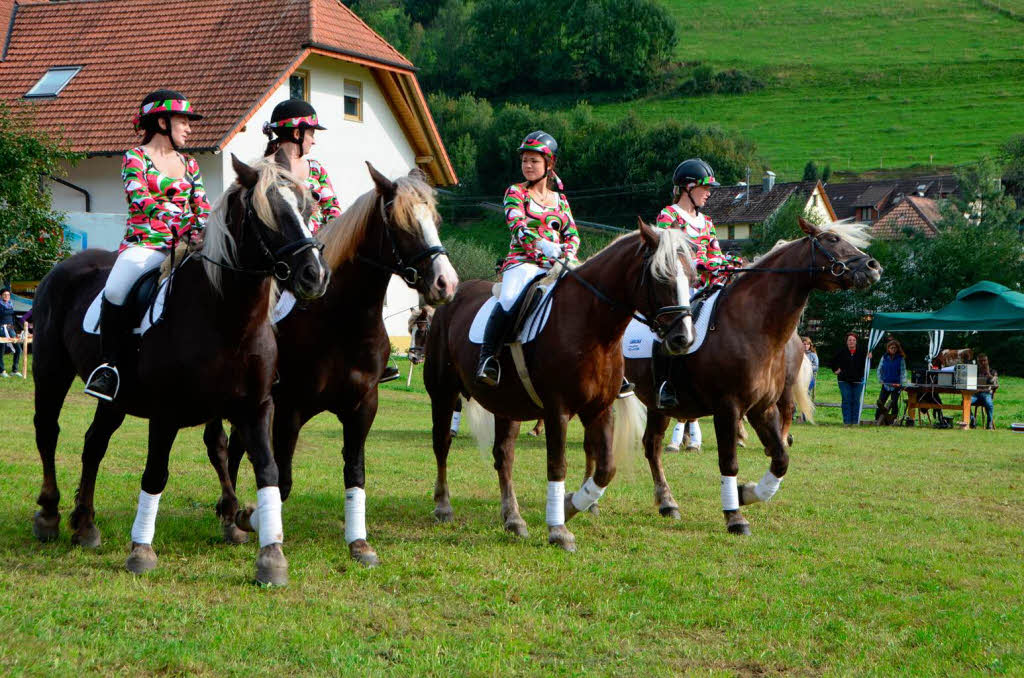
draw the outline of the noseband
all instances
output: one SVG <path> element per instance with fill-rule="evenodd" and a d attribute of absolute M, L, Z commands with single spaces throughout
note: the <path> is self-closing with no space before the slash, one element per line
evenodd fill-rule
<path fill-rule="evenodd" d="M 427 258 L 431 262 L 439 256 L 449 254 L 443 246 L 439 245 L 428 247 L 418 252 L 407 260 L 402 256 L 393 233 L 390 212 L 395 200 L 385 202 L 382 194 L 379 201 L 381 216 L 393 259 L 395 264 L 391 265 L 361 256 L 356 257 L 362 262 L 400 277 L 411 287 L 415 287 L 420 280 L 420 275 L 415 266 Z"/>

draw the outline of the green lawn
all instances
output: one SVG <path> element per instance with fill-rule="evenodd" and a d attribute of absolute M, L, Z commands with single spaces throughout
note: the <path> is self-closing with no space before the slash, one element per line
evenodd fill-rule
<path fill-rule="evenodd" d="M 738 0 L 729 2 L 663 0 L 680 23 L 677 56 L 686 62 L 703 61 L 719 69 L 738 68 L 767 80 L 768 88 L 745 95 L 720 95 L 688 98 L 669 96 L 596 106 L 598 115 L 613 119 L 633 110 L 647 119 L 686 119 L 717 124 L 752 136 L 772 168 L 787 180 L 798 179 L 807 159 L 831 164 L 834 170 L 860 171 L 878 168 L 943 167 L 970 162 L 995 151 L 1000 143 L 1023 131 L 1020 124 L 1024 109 L 1024 25 L 970 0 L 922 0 L 911 5 L 854 0 L 843 3 Z"/>
<path fill-rule="evenodd" d="M 61 541 L 43 546 L 32 539 L 30 521 L 41 475 L 32 435 L 31 381 L 0 381 L 4 455 L 0 459 L 0 673 L 7 675 L 156 674 L 187 675 L 778 675 L 1024 675 L 1024 582 L 1021 485 L 1024 436 L 1006 431 L 840 428 L 838 410 L 824 410 L 819 426 L 797 425 L 790 472 L 774 502 L 746 510 L 755 534 L 747 539 L 726 535 L 719 508 L 718 474 L 710 425 L 704 453 L 666 457 L 667 472 L 684 517 L 674 524 L 656 515 L 643 457 L 626 460 L 602 502 L 601 516 L 582 515 L 572 522 L 580 552 L 567 554 L 546 546 L 543 522 L 545 477 L 542 442 L 527 437 L 519 443 L 518 492 L 531 537 L 518 542 L 500 529 L 495 474 L 466 436 L 455 440 L 449 474 L 457 520 L 437 526 L 430 515 L 434 465 L 429 443 L 428 404 L 417 371 L 412 390 L 397 382 L 386 386 L 368 448 L 368 526 L 384 565 L 369 571 L 350 563 L 342 536 L 342 495 L 339 425 L 328 415 L 311 421 L 299 443 L 295 491 L 283 514 L 292 582 L 285 590 L 261 590 L 249 584 L 256 548 L 221 546 L 213 510 L 218 488 L 195 429 L 179 435 L 156 532 L 160 569 L 141 579 L 122 572 L 147 441 L 144 422 L 130 419 L 116 436 L 98 481 L 98 522 L 106 541 L 98 552 L 83 552 L 69 545 L 66 524 L 78 475 L 78 453 L 93 405 L 76 386 L 65 407 L 58 463 L 64 521 Z M 1024 379 L 1006 379 L 997 402 L 998 424 L 1024 419 Z M 741 450 L 741 479 L 758 479 L 768 464 L 759 448 Z M 581 430 L 574 423 L 570 433 L 570 477 L 574 486 L 582 469 Z M 834 379 L 822 378 L 818 399 L 839 401 Z M 241 495 L 254 499 L 251 469 L 244 465 Z"/>

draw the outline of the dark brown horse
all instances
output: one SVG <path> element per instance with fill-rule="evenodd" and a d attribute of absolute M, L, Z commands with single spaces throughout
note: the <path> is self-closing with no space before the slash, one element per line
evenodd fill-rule
<path fill-rule="evenodd" d="M 100 401 L 84 443 L 82 475 L 71 520 L 73 543 L 98 547 L 101 537 L 94 521 L 93 497 L 97 472 L 110 438 L 128 414 L 150 419 L 148 456 L 141 484 L 143 492 L 158 497 L 167 483 L 169 453 L 179 428 L 205 423 L 214 417 L 228 417 L 245 439 L 256 474 L 262 510 L 272 533 L 262 534 L 255 578 L 262 583 L 282 584 L 287 581 L 287 564 L 281 549 L 280 500 L 276 501 L 278 470 L 271 453 L 268 432 L 273 409 L 270 393 L 278 353 L 268 315 L 274 274 L 301 299 L 312 299 L 324 293 L 329 275 L 306 225 L 314 203 L 304 186 L 268 159 L 250 167 L 232 158 L 238 180 L 223 196 L 209 219 L 203 253 L 185 261 L 174 276 L 162 319 L 141 338 L 135 368 L 125 364 L 121 391 L 114 402 Z M 33 532 L 42 542 L 58 537 L 59 497 L 54 464 L 60 409 L 76 373 L 84 379 L 100 361 L 100 337 L 83 332 L 83 315 L 103 286 L 116 257 L 114 253 L 89 249 L 56 266 L 41 282 L 35 305 L 35 428 L 44 476 Z M 136 574 L 154 568 L 157 558 L 149 543 L 135 543 L 126 566 Z M 146 520 L 155 521 L 156 506 Z"/>
<path fill-rule="evenodd" d="M 369 166 L 375 188 L 357 199 L 342 215 L 323 227 L 316 235 L 325 245 L 324 256 L 332 271 L 330 287 L 321 298 L 293 311 L 277 324 L 279 382 L 274 387 L 273 449 L 280 474 L 281 497 L 286 501 L 292 488 L 292 460 L 299 432 L 308 419 L 325 410 L 334 413 L 342 424 L 345 495 L 345 533 L 351 556 L 368 566 L 378 564 L 377 555 L 365 537 L 364 445 L 378 407 L 378 381 L 389 356 L 390 345 L 382 319 L 385 294 L 393 273 L 401 275 L 409 286 L 416 288 L 430 304 L 444 303 L 453 297 L 459 280 L 438 238 L 435 194 L 418 171 L 392 182 Z M 233 432 L 229 443 L 218 420 L 208 425 L 205 438 L 209 456 L 221 480 L 222 496 L 217 507 L 228 537 L 237 540 L 231 528 L 238 506 L 233 486 L 242 454 L 241 440 Z M 248 512 L 239 514 L 239 527 L 249 528 Z"/>
<path fill-rule="evenodd" d="M 621 237 L 570 274 L 565 275 L 551 294 L 552 304 L 549 322 L 536 339 L 527 343 L 524 351 L 531 379 L 544 407 L 537 406 L 528 395 L 506 350 L 500 358 L 503 379 L 494 389 L 477 384 L 474 378 L 479 346 L 469 342 L 469 328 L 478 310 L 491 295 L 491 283 L 474 280 L 461 285 L 453 303 L 436 311 L 431 328 L 423 379 L 431 399 L 434 449 L 437 465 L 434 514 L 442 523 L 453 517 L 446 477 L 447 457 L 451 441 L 450 423 L 455 403 L 461 392 L 495 414 L 493 453 L 502 496 L 502 519 L 508 531 L 525 536 L 526 530 L 512 485 L 514 443 L 521 421 L 542 417 L 546 422 L 549 542 L 574 551 L 575 539 L 564 523 L 579 511 L 587 509 L 601 495 L 614 476 L 613 441 L 613 407 L 622 382 L 623 362 L 620 345 L 624 330 L 636 311 L 656 320 L 653 324 L 673 352 L 682 353 L 693 340 L 693 329 L 688 307 L 688 282 L 695 277 L 688 247 L 679 231 L 657 231 L 641 223 L 641 231 Z M 569 420 L 578 414 L 585 429 L 584 448 L 597 460 L 594 473 L 577 493 L 564 496 L 566 431 Z"/>
<path fill-rule="evenodd" d="M 436 309 L 432 305 L 422 304 L 410 314 L 408 326 L 410 337 L 410 347 L 408 353 L 408 357 L 411 364 L 416 365 L 421 364 L 425 357 L 426 346 L 432 319 Z"/>
<path fill-rule="evenodd" d="M 832 291 L 866 287 L 880 279 L 881 268 L 877 261 L 857 248 L 867 242 L 859 225 L 837 224 L 820 229 L 800 218 L 805 237 L 778 245 L 722 291 L 714 323 L 700 351 L 672 360 L 672 376 L 680 404 L 669 412 L 649 408 L 644 440 L 645 454 L 651 462 L 656 484 L 655 495 L 662 512 L 670 515 L 674 503 L 660 468 L 661 445 L 670 417 L 685 419 L 713 415 L 717 440 L 723 509 L 729 533 L 749 534 L 749 524 L 738 507 L 772 498 L 789 466 L 787 432 L 793 411 L 792 399 L 785 396 L 793 387 L 793 362 L 797 344 L 792 343 L 794 331 L 812 290 Z M 758 484 L 737 485 L 737 426 L 746 414 L 771 460 L 770 469 Z M 636 384 L 637 395 L 647 404 L 654 403 L 654 386 L 649 359 L 627 360 L 627 373 Z"/>

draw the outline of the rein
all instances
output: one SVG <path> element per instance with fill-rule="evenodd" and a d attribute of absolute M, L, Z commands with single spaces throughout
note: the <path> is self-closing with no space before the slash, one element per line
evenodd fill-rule
<path fill-rule="evenodd" d="M 428 247 L 417 253 L 406 261 L 402 256 L 399 250 L 393 233 L 388 208 L 393 207 L 394 200 L 385 203 L 383 195 L 379 198 L 381 215 L 384 225 L 384 231 L 388 239 L 395 265 L 388 265 L 362 255 L 357 255 L 357 260 L 372 267 L 389 272 L 402 278 L 410 287 L 414 287 L 421 279 L 415 265 L 428 258 L 432 262 L 437 256 L 448 255 L 448 251 L 441 245 Z"/>
<path fill-rule="evenodd" d="M 807 268 L 762 268 L 748 267 L 730 270 L 729 275 L 745 273 L 806 273 L 811 276 L 817 273 L 829 273 L 838 278 L 850 271 L 848 264 L 840 260 L 822 245 L 816 236 L 807 236 L 810 247 L 808 264 Z M 815 248 L 821 252 L 831 263 L 827 266 L 812 266 Z M 866 264 L 862 264 L 854 272 L 862 271 Z"/>

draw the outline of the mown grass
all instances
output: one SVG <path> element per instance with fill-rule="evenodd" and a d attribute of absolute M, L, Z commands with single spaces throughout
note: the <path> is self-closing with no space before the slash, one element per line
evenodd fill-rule
<path fill-rule="evenodd" d="M 106 541 L 96 553 L 71 548 L 66 531 L 81 443 L 93 407 L 76 386 L 65 407 L 58 463 L 65 526 L 60 542 L 45 545 L 34 542 L 29 526 L 40 476 L 32 434 L 31 382 L 7 379 L 0 383 L 0 418 L 4 422 L 0 530 L 0 669 L 6 675 L 152 674 L 193 675 L 576 675 L 699 674 L 722 675 L 1024 674 L 1021 469 L 1024 437 L 1008 432 L 840 428 L 837 410 L 824 410 L 818 426 L 796 426 L 790 473 L 774 502 L 747 510 L 755 535 L 744 540 L 726 534 L 720 516 L 713 433 L 707 425 L 704 453 L 666 457 L 668 476 L 682 508 L 682 522 L 667 522 L 652 507 L 650 481 L 643 458 L 626 460 L 602 503 L 601 516 L 582 515 L 572 523 L 581 550 L 572 556 L 546 546 L 543 519 L 545 481 L 543 443 L 525 436 L 519 445 L 516 484 L 531 536 L 519 542 L 500 529 L 495 474 L 467 437 L 455 439 L 449 476 L 456 515 L 453 525 L 436 526 L 430 516 L 433 470 L 427 401 L 417 372 L 411 390 L 402 382 L 386 385 L 368 447 L 368 524 L 384 566 L 367 571 L 349 561 L 343 539 L 339 425 L 329 415 L 310 422 L 299 443 L 294 493 L 285 508 L 286 549 L 293 583 L 284 590 L 260 590 L 249 584 L 256 548 L 221 546 L 213 510 L 217 487 L 196 429 L 182 432 L 175 447 L 157 529 L 158 571 L 139 579 L 122 571 L 144 457 L 146 424 L 130 419 L 116 436 L 97 485 L 98 522 Z M 1024 379 L 1006 379 L 997 404 L 1000 425 L 1024 411 Z M 758 448 L 741 451 L 742 479 L 758 478 L 768 463 Z M 570 431 L 570 485 L 582 472 L 581 431 L 575 423 Z M 833 378 L 821 378 L 818 399 L 839 401 Z M 251 469 L 242 471 L 241 496 L 254 498 Z"/>
<path fill-rule="evenodd" d="M 1024 43 L 1020 40 L 1023 24 L 970 0 L 925 0 L 908 5 L 854 0 L 842 4 L 788 0 L 772 3 L 743 0 L 728 2 L 664 0 L 680 24 L 677 57 L 686 62 L 703 61 L 717 68 L 740 68 L 769 82 L 765 89 L 748 94 L 693 97 L 665 96 L 595 106 L 598 115 L 613 119 L 635 110 L 642 118 L 694 120 L 740 131 L 754 138 L 771 168 L 787 180 L 798 179 L 807 160 L 831 164 L 834 170 L 855 171 L 916 166 L 921 170 L 967 163 L 997 151 L 999 145 L 1020 131 L 1019 121 L 1024 113 Z"/>

